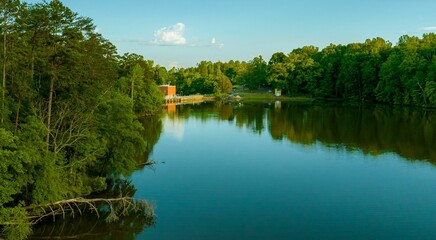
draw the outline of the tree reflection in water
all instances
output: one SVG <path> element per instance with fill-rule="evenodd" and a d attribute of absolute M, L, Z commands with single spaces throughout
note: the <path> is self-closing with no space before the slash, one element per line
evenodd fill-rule
<path fill-rule="evenodd" d="M 436 165 L 436 112 L 430 109 L 384 106 L 378 105 L 342 104 L 338 103 L 324 104 L 273 102 L 268 103 L 232 102 L 227 103 L 219 102 L 212 102 L 202 104 L 177 106 L 177 114 L 173 114 L 172 118 L 200 118 L 203 122 L 210 118 L 214 118 L 225 121 L 233 121 L 237 127 L 244 128 L 259 134 L 267 130 L 274 140 L 281 141 L 285 139 L 294 143 L 309 145 L 319 142 L 329 147 L 338 148 L 344 147 L 348 150 L 360 150 L 367 154 L 376 155 L 389 152 L 393 152 L 410 160 L 427 160 Z"/>
<path fill-rule="evenodd" d="M 110 215 L 106 205 L 99 205 L 99 218 L 94 212 L 86 211 L 79 216 L 67 215 L 66 217 L 60 216 L 56 217 L 55 221 L 48 219 L 33 230 L 33 234 L 30 239 L 121 239 L 126 240 L 133 239 L 147 228 L 153 226 L 156 222 L 156 217 L 152 215 L 135 214 L 119 215 L 117 221 L 104 221 Z M 122 196 L 127 196 L 132 197 L 136 191 L 135 187 L 127 180 L 114 180 L 109 183 L 108 191 L 91 196 L 94 198 L 108 198 Z M 115 205 L 114 208 L 123 207 Z"/>
<path fill-rule="evenodd" d="M 427 160 L 436 165 L 436 116 L 435 111 L 412 108 L 394 108 L 383 106 L 342 106 L 338 105 L 322 106 L 305 106 L 288 104 L 280 109 L 276 109 L 269 112 L 270 133 L 274 139 L 286 139 L 293 142 L 304 144 L 313 144 L 317 141 L 332 147 L 345 147 L 349 150 L 360 150 L 367 154 L 376 155 L 388 152 L 393 152 L 410 160 Z"/>

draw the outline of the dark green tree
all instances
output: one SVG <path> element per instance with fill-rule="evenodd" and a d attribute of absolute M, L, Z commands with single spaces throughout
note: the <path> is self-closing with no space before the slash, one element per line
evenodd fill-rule
<path fill-rule="evenodd" d="M 241 83 L 251 90 L 258 89 L 263 85 L 267 85 L 267 63 L 263 60 L 262 56 L 257 56 L 259 57 L 254 57 L 247 65 L 247 67 L 244 72 L 244 73 L 241 74 L 240 81 Z"/>

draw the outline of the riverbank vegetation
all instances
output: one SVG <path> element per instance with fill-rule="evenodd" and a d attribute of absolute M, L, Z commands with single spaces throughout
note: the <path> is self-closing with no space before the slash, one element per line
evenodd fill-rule
<path fill-rule="evenodd" d="M 283 94 L 290 96 L 303 96 L 314 99 L 329 99 L 364 102 L 376 102 L 392 104 L 436 107 L 436 33 L 424 34 L 421 38 L 407 35 L 400 37 L 397 45 L 393 46 L 390 42 L 380 38 L 369 39 L 362 43 L 351 43 L 347 45 L 330 45 L 321 50 L 313 46 L 306 46 L 293 50 L 289 53 L 278 52 L 273 54 L 267 63 L 261 55 L 247 62 L 234 61 L 213 63 L 205 61 L 199 63 L 196 67 L 175 69 L 169 71 L 168 83 L 177 85 L 179 90 L 185 93 L 213 93 L 217 85 L 220 93 L 231 93 L 231 87 L 221 87 L 221 85 L 240 85 L 252 90 L 264 88 L 275 89 L 281 89 Z"/>
<path fill-rule="evenodd" d="M 70 210 L 75 209 L 74 202 L 70 203 L 65 200 L 88 196 L 92 193 L 105 190 L 109 179 L 117 178 L 129 175 L 137 166 L 137 157 L 150 149 L 150 145 L 144 137 L 144 128 L 137 117 L 159 113 L 163 97 L 154 80 L 148 76 L 150 69 L 155 67 L 152 62 L 144 60 L 141 56 L 133 54 L 118 55 L 114 46 L 97 32 L 91 19 L 80 16 L 72 11 L 58 0 L 30 5 L 14 0 L 0 1 L 1 47 L 0 60 L 2 72 L 0 115 L 0 219 L 1 229 L 8 239 L 22 239 L 31 231 L 30 216 L 44 215 L 48 208 L 65 208 L 59 204 L 51 205 L 51 203 L 66 201 L 70 204 Z M 47 206 L 41 208 L 31 206 Z"/>

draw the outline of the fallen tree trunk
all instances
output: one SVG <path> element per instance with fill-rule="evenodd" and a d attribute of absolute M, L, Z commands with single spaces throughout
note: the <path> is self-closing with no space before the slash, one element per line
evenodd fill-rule
<path fill-rule="evenodd" d="M 111 222 L 116 221 L 120 215 L 125 216 L 131 214 L 139 214 L 145 217 L 150 217 L 154 216 L 154 205 L 144 201 L 135 199 L 131 197 L 121 197 L 117 198 L 96 198 L 92 199 L 80 198 L 76 198 L 58 201 L 50 203 L 40 204 L 23 207 L 27 214 L 25 218 L 30 225 L 36 224 L 51 216 L 55 222 L 57 216 L 62 215 L 64 219 L 68 213 L 73 218 L 77 215 L 81 215 L 88 211 L 95 213 L 99 219 L 102 212 L 104 212 L 106 216 L 106 221 Z M 6 222 L 0 222 L 0 225 L 18 225 L 23 224 L 23 219 L 11 219 Z"/>

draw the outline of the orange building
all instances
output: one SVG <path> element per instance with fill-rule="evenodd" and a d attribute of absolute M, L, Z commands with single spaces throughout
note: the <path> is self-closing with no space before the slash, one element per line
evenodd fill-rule
<path fill-rule="evenodd" d="M 159 87 L 162 92 L 163 92 L 165 96 L 176 96 L 176 86 L 166 85 L 160 85 Z"/>

